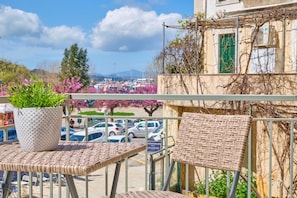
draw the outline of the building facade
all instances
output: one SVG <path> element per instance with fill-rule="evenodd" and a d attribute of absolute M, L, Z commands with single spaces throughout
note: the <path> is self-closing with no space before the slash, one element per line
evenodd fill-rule
<path fill-rule="evenodd" d="M 163 94 L 251 94 L 296 95 L 297 73 L 297 0 L 194 0 L 194 16 L 185 27 L 193 30 L 198 46 L 201 50 L 196 57 L 198 64 L 194 63 L 192 68 L 179 69 L 174 72 L 168 70 L 158 77 L 158 93 Z M 267 158 L 268 152 L 268 144 L 267 127 L 264 123 L 258 122 L 253 126 L 253 150 L 252 167 L 257 179 L 258 189 L 265 198 L 268 194 L 268 187 L 269 179 L 268 166 L 269 162 Z M 225 103 L 197 101 L 166 101 L 163 108 L 164 116 L 180 116 L 184 111 L 197 112 L 224 113 L 248 113 L 248 104 L 238 103 Z M 286 134 L 281 132 L 280 126 L 275 126 L 276 135 L 274 144 L 276 148 L 273 165 L 273 172 L 274 178 L 272 182 L 273 191 L 273 197 L 285 197 L 288 180 L 284 173 L 288 170 L 287 161 L 283 161 L 283 165 L 278 163 L 277 153 L 284 152 L 286 146 L 279 140 L 286 140 Z M 256 117 L 264 114 L 269 117 L 294 117 L 297 112 L 297 104 L 293 102 L 284 104 L 277 103 L 273 104 L 257 103 L 252 116 Z M 179 121 L 170 121 L 169 130 L 174 136 L 179 125 Z M 169 62 L 165 66 L 173 64 Z M 283 112 L 278 114 L 275 112 Z"/>

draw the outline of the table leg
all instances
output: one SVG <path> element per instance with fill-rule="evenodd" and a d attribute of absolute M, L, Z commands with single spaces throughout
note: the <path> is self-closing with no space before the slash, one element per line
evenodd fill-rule
<path fill-rule="evenodd" d="M 116 167 L 114 175 L 113 183 L 111 193 L 110 198 L 114 198 L 115 196 L 116 191 L 118 182 L 119 174 L 120 173 L 121 161 L 120 161 L 116 163 Z"/>
<path fill-rule="evenodd" d="M 69 190 L 72 198 L 78 198 L 78 195 L 77 190 L 74 183 L 73 178 L 73 176 L 71 175 L 64 175 L 66 179 L 68 187 L 69 187 Z"/>
<path fill-rule="evenodd" d="M 3 198 L 7 198 L 10 194 L 11 190 L 12 192 L 11 183 L 12 177 L 14 172 L 10 171 L 5 171 L 3 178 L 2 191 L 3 189 Z"/>

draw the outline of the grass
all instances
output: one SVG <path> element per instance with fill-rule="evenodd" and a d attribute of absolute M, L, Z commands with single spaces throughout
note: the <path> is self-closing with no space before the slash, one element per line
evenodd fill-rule
<path fill-rule="evenodd" d="M 84 111 L 86 112 L 81 112 L 78 114 L 83 115 L 90 115 L 88 116 L 97 115 L 104 115 L 104 114 L 103 112 L 91 111 Z M 133 116 L 136 115 L 132 112 L 114 112 L 113 116 Z M 110 113 L 107 114 L 110 115 Z"/>

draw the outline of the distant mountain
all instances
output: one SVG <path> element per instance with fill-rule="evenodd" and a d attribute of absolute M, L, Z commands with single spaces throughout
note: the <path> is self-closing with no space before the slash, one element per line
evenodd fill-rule
<path fill-rule="evenodd" d="M 126 79 L 132 79 L 143 78 L 143 74 L 144 76 L 143 72 L 141 72 L 137 70 L 132 69 L 132 70 L 125 71 L 121 72 L 113 73 L 108 76 L 113 77 L 118 77 Z"/>
<path fill-rule="evenodd" d="M 105 78 L 112 78 L 114 80 L 133 80 L 139 78 L 143 78 L 144 74 L 143 72 L 136 70 L 133 69 L 131 70 L 120 72 L 113 73 L 105 75 L 99 74 L 93 74 L 92 73 L 91 78 L 98 80 L 103 80 Z"/>

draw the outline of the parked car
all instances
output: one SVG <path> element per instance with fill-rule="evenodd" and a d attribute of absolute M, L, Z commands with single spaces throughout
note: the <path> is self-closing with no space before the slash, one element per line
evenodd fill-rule
<path fill-rule="evenodd" d="M 88 131 L 88 142 L 103 142 L 105 138 L 105 132 L 101 131 L 97 131 L 93 130 L 94 131 Z M 69 139 L 71 140 L 69 141 L 78 141 L 83 142 L 81 141 L 86 141 L 85 131 L 78 131 L 80 132 L 76 132 L 71 135 Z"/>
<path fill-rule="evenodd" d="M 146 120 L 141 119 L 137 119 L 133 121 L 135 127 L 139 122 L 141 122 Z"/>
<path fill-rule="evenodd" d="M 163 129 L 163 125 L 161 124 L 157 129 L 153 131 L 148 134 L 148 140 L 155 141 L 160 141 L 162 139 Z"/>
<path fill-rule="evenodd" d="M 121 124 L 125 129 L 127 125 L 128 128 L 130 128 L 134 126 L 134 121 L 133 120 L 129 120 L 128 118 L 128 120 L 124 119 L 118 119 L 114 121 L 119 124 Z"/>
<path fill-rule="evenodd" d="M 14 128 L 8 128 L 8 140 L 15 140 L 19 139 L 17 137 L 16 129 Z M 4 130 L 0 130 L 0 142 L 3 142 L 4 140 Z"/>
<path fill-rule="evenodd" d="M 115 135 L 117 136 L 112 136 L 108 137 L 107 142 L 126 142 L 126 138 L 125 135 Z M 127 137 L 127 142 L 131 142 L 131 141 L 130 137 Z"/>
<path fill-rule="evenodd" d="M 61 129 L 61 140 L 66 140 L 66 126 L 62 126 Z M 69 134 L 71 135 L 76 132 L 73 128 L 69 128 Z"/>
<path fill-rule="evenodd" d="M 137 125 L 133 127 L 128 129 L 128 136 L 132 138 L 137 137 L 145 137 L 146 127 L 145 125 L 146 123 L 145 121 L 142 121 L 137 124 Z M 147 121 L 147 131 L 149 133 L 153 131 L 160 126 L 160 123 L 157 121 Z"/>
<path fill-rule="evenodd" d="M 105 120 L 105 118 L 88 118 L 88 126 L 94 126 L 92 125 L 96 124 L 100 122 L 104 122 Z"/>
<path fill-rule="evenodd" d="M 119 135 L 123 134 L 124 132 L 124 127 L 120 124 L 113 122 L 108 122 L 108 136 Z M 100 122 L 96 124 L 91 127 L 88 128 L 88 130 L 94 130 L 99 131 L 97 130 L 104 131 L 106 130 L 106 122 Z"/>

